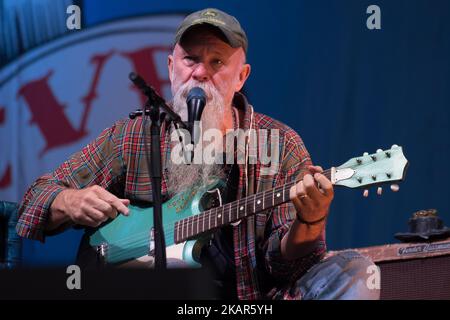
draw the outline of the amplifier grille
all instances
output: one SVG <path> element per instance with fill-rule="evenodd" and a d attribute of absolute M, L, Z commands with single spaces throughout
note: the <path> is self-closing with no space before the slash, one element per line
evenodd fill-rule
<path fill-rule="evenodd" d="M 377 263 L 381 270 L 381 299 L 450 299 L 450 255 L 431 257 L 417 259 L 380 262 Z"/>

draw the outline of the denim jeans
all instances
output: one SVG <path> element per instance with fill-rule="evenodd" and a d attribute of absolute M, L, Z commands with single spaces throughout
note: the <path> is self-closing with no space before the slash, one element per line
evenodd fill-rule
<path fill-rule="evenodd" d="M 312 267 L 299 279 L 287 289 L 278 291 L 271 299 L 291 299 L 314 300 L 377 300 L 380 296 L 380 290 L 370 281 L 374 276 L 374 269 L 379 270 L 372 262 L 355 251 L 348 250 L 329 257 L 316 264 Z M 173 259 L 168 259 L 168 268 L 187 267 L 184 261 Z"/>
<path fill-rule="evenodd" d="M 315 299 L 320 300 L 374 300 L 379 299 L 380 295 L 379 287 L 376 282 L 370 281 L 375 277 L 380 275 L 375 273 L 379 270 L 372 262 L 355 251 L 348 250 L 337 254 L 323 260 L 308 270 L 295 284 L 296 289 L 300 291 L 302 300 L 311 300 Z"/>

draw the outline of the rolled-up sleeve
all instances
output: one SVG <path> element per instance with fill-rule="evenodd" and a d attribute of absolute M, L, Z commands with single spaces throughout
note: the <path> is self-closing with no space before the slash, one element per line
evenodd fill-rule
<path fill-rule="evenodd" d="M 16 228 L 18 235 L 26 238 L 44 241 L 44 234 L 45 226 L 47 222 L 51 204 L 58 194 L 65 189 L 65 187 L 57 183 L 49 173 L 36 180 L 26 193 L 19 209 L 19 219 Z"/>

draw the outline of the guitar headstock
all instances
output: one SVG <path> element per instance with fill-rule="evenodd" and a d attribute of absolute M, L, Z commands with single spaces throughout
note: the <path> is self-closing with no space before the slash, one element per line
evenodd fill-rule
<path fill-rule="evenodd" d="M 392 191 L 397 191 L 399 186 L 395 183 L 403 180 L 405 175 L 408 162 L 403 153 L 402 147 L 394 145 L 388 150 L 384 150 L 379 149 L 376 153 L 371 154 L 365 153 L 362 156 L 353 158 L 336 168 L 332 175 L 332 182 L 336 185 L 345 186 L 351 188 L 359 188 L 390 183 Z M 368 196 L 368 190 L 364 190 L 364 196 Z M 379 187 L 376 193 L 381 194 L 381 187 Z"/>

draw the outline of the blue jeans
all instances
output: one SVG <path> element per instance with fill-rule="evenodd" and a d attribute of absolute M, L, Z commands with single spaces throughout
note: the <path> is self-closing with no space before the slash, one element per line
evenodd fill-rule
<path fill-rule="evenodd" d="M 374 300 L 379 299 L 380 295 L 379 285 L 371 280 L 380 275 L 375 275 L 374 264 L 368 259 L 364 257 L 355 251 L 345 251 L 323 260 L 312 267 L 294 285 L 295 289 L 300 290 L 301 298 L 305 300 L 310 300 L 314 299 L 321 300 L 336 300 L 340 299 L 345 300 Z"/>

